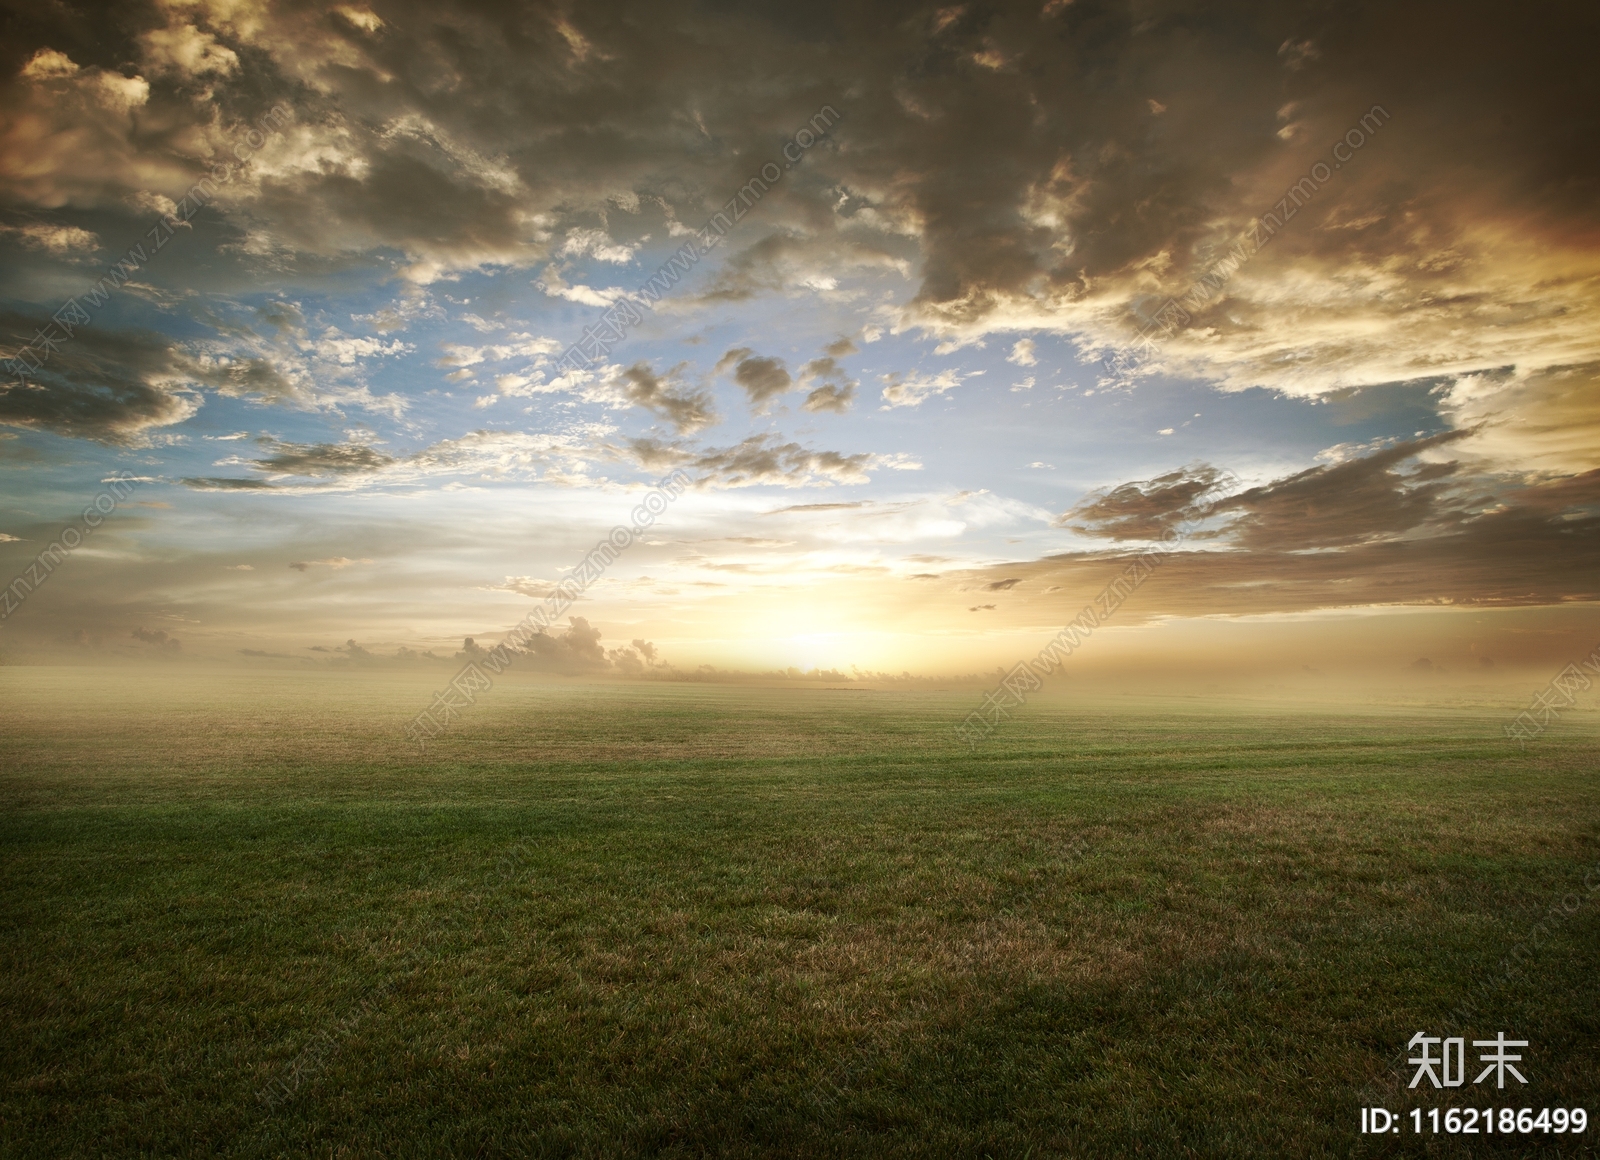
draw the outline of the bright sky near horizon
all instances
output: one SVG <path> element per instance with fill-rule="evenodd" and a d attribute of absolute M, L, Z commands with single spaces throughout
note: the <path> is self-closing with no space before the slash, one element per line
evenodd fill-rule
<path fill-rule="evenodd" d="M 1095 648 L 1134 667 L 1399 670 L 1426 655 L 1441 669 L 1557 662 L 1592 646 L 1600 571 L 1600 251 L 1594 8 L 1553 3 L 1501 16 L 1428 5 L 1035 1 L 1024 5 L 356 3 L 327 7 L 240 0 L 158 0 L 103 9 L 67 5 L 12 16 L 0 63 L 0 570 L 14 578 L 0 640 L 6 659 L 215 658 L 242 664 L 413 663 L 507 631 L 669 470 L 694 483 L 573 607 L 575 621 L 537 663 L 570 672 L 811 669 L 967 674 L 1028 657 L 1122 568 L 1117 559 L 1186 528 L 1184 545 L 1122 608 Z M 120 472 L 139 482 L 69 556 L 28 572 Z M 560 360 L 609 314 L 639 319 L 594 360 Z M 714 236 L 706 253 L 646 291 L 671 256 Z"/>

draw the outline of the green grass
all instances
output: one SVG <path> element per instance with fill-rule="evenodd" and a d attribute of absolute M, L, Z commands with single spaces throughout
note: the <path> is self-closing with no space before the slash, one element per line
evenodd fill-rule
<path fill-rule="evenodd" d="M 416 681 L 276 676 L 177 678 L 0 668 L 0 855 L 3 859 L 0 1136 L 7 1155 L 1269 1156 L 1593 1153 L 1600 1122 L 1584 1136 L 1441 1143 L 1357 1138 L 1360 1105 L 1448 1107 L 1452 1100 L 1406 1092 L 1389 1067 L 1415 1030 L 1438 1031 L 1468 998 L 1479 1010 L 1456 1031 L 1528 1039 L 1529 1086 L 1501 1104 L 1586 1107 L 1600 1121 L 1600 898 L 1582 880 L 1600 861 L 1600 742 L 1565 725 L 1521 754 L 1501 737 L 1499 716 L 1205 712 L 1194 704 L 1039 705 L 971 755 L 950 734 L 974 695 L 504 684 L 422 757 L 398 739 L 428 690 Z M 1506 980 L 1502 961 L 1566 895 L 1579 903 L 1539 937 L 1523 974 Z M 272 1107 L 256 1097 L 275 1078 L 294 1090 Z"/>

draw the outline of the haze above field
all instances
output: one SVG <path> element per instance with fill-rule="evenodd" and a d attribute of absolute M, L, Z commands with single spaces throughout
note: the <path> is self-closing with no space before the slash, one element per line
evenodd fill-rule
<path fill-rule="evenodd" d="M 1591 650 L 1600 563 L 1600 360 L 1595 9 L 1555 3 L 1504 14 L 1267 4 L 715 5 L 268 4 L 177 1 L 13 13 L 0 62 L 0 346 L 30 369 L 0 387 L 0 581 L 23 575 L 121 472 L 138 480 L 110 517 L 6 613 L 5 660 L 215 660 L 244 665 L 383 663 L 496 639 L 552 590 L 665 472 L 680 469 L 693 483 L 583 596 L 546 667 L 579 674 L 806 669 L 959 675 L 1028 658 L 1140 551 L 1178 529 L 1188 537 L 1076 659 L 1092 671 L 1197 681 L 1252 672 L 1478 679 L 1574 661 Z M 557 365 L 568 348 L 616 308 L 641 319 L 594 363 Z M 682 245 L 717 236 L 657 298 L 642 289 Z M 144 247 L 120 288 L 90 297 L 131 246 Z M 203 209 L 184 198 L 211 173 Z"/>

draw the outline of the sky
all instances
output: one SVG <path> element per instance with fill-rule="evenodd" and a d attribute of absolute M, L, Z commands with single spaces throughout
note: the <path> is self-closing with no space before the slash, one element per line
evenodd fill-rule
<path fill-rule="evenodd" d="M 1490 6 L 1061 0 L 1020 3 L 265 3 L 250 0 L 13 7 L 0 54 L 0 564 L 7 578 L 0 661 L 425 666 L 502 638 L 669 472 L 690 484 L 565 615 L 528 667 L 618 676 L 805 671 L 935 677 L 986 672 L 1031 656 L 1142 551 L 1177 544 L 1074 662 L 1086 672 L 1464 674 L 1561 664 L 1588 653 L 1600 627 L 1600 140 L 1593 5 Z"/>

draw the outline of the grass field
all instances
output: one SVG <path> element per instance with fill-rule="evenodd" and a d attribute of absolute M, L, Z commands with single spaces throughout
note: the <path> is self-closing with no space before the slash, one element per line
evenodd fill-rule
<path fill-rule="evenodd" d="M 1501 717 L 1466 713 L 1319 714 L 1183 704 L 1040 705 L 971 755 L 950 736 L 974 695 L 535 684 L 501 686 L 423 758 L 398 739 L 430 687 L 413 681 L 279 675 L 185 677 L 0 668 L 3 867 L 0 1129 L 7 1155 L 1234 1156 L 1594 1154 L 1600 1135 L 1600 895 L 1583 882 L 1600 861 L 1600 738 L 1564 725 L 1521 754 L 1500 735 Z M 1526 1087 L 1495 1101 L 1407 1093 L 1395 1059 L 1415 1031 L 1527 1039 Z M 1359 1107 L 1586 1106 L 1584 1137 L 1359 1138 Z M 1503 960 L 1522 945 L 1526 969 L 1507 979 Z M 1470 999 L 1477 1012 L 1455 1027 L 1449 1014 Z"/>

